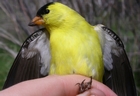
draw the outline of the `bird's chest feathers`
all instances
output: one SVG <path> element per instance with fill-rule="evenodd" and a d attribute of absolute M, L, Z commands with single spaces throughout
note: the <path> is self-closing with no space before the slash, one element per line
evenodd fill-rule
<path fill-rule="evenodd" d="M 94 66 L 94 62 L 95 64 L 99 63 L 99 66 L 102 62 L 102 60 L 98 60 L 98 58 L 103 58 L 101 57 L 103 56 L 94 54 L 95 50 L 97 53 L 98 51 L 100 55 L 101 53 L 100 46 L 98 40 L 94 44 L 94 39 L 98 39 L 96 38 L 97 37 L 93 38 L 92 34 L 88 33 L 83 33 L 71 31 L 72 32 L 65 32 L 57 31 L 59 32 L 51 33 L 50 40 L 51 53 L 52 57 L 51 62 L 50 74 L 58 74 L 62 75 L 67 74 L 71 74 L 76 73 L 88 76 L 92 76 L 95 75 L 96 69 L 97 69 L 95 65 Z"/>
<path fill-rule="evenodd" d="M 77 58 L 83 53 L 81 52 L 80 51 L 80 47 L 84 47 L 84 42 L 81 42 L 84 40 L 81 40 L 85 38 L 81 37 L 76 37 L 80 35 L 78 35 L 73 32 L 65 33 L 67 32 L 58 32 L 57 34 L 56 32 L 54 36 L 52 33 L 50 40 L 51 49 L 52 59 L 52 63 L 54 64 L 58 63 L 59 65 L 62 64 L 60 65 L 64 64 L 65 67 L 65 64 L 76 63 L 77 60 L 74 60 L 74 58 Z M 78 57 L 76 57 L 77 55 Z"/>

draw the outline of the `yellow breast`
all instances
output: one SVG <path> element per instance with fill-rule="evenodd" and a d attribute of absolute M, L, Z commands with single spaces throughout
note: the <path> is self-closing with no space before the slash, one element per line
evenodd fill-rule
<path fill-rule="evenodd" d="M 79 30 L 75 30 L 75 28 L 68 29 L 67 32 L 65 28 L 60 28 L 51 32 L 50 41 L 51 53 L 52 57 L 51 62 L 50 74 L 57 74 L 61 75 L 70 74 L 79 74 L 87 76 L 91 76 L 100 81 L 102 81 L 103 71 L 103 65 L 101 48 L 98 37 L 96 33 L 93 29 L 92 27 L 85 25 L 85 28 L 81 27 L 77 28 Z"/>

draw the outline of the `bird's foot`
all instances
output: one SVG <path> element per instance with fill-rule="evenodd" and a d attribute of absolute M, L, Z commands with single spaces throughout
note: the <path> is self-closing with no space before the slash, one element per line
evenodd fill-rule
<path fill-rule="evenodd" d="M 84 80 L 80 83 L 75 84 L 79 86 L 79 93 L 78 91 L 79 94 L 84 92 L 90 89 L 92 84 L 92 77 L 91 75 L 90 80 L 89 82 L 85 82 L 85 80 Z"/>

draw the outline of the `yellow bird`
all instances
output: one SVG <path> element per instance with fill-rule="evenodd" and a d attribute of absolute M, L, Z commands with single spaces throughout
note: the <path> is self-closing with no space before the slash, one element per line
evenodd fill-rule
<path fill-rule="evenodd" d="M 54 74 L 62 75 L 71 74 L 78 74 L 90 77 L 91 76 L 95 79 L 105 84 L 111 88 L 115 92 L 120 96 L 132 96 L 136 96 L 136 91 L 132 71 L 126 54 L 124 48 L 123 44 L 119 37 L 111 30 L 103 25 L 99 24 L 95 26 L 90 25 L 84 18 L 75 11 L 63 4 L 56 2 L 52 2 L 45 5 L 39 9 L 35 17 L 29 25 L 32 26 L 40 26 L 46 27 L 35 32 L 28 38 L 26 40 L 23 44 L 21 49 L 10 71 L 7 79 L 5 83 L 4 88 L 6 88 L 12 85 L 22 81 L 49 75 Z"/>

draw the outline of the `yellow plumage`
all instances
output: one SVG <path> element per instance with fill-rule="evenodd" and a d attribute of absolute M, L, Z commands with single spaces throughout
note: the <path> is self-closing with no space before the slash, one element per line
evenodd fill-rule
<path fill-rule="evenodd" d="M 50 74 L 57 74 L 61 75 L 70 74 L 79 74 L 87 76 L 92 76 L 99 81 L 102 81 L 103 73 L 103 63 L 102 56 L 101 47 L 98 36 L 94 29 L 90 24 L 85 21 L 85 19 L 76 12 L 68 7 L 62 4 L 59 3 L 55 3 L 51 5 L 46 9 L 50 10 L 49 14 L 46 14 L 42 15 L 44 22 L 44 24 L 43 24 L 49 32 L 50 34 L 50 43 L 51 57 L 51 61 Z"/>

